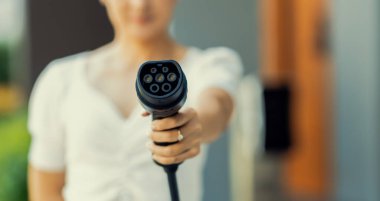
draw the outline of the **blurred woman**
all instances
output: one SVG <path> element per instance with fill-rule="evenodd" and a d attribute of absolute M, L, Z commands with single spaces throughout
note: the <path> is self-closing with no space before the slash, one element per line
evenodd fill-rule
<path fill-rule="evenodd" d="M 212 142 L 218 138 L 227 125 L 233 109 L 233 94 L 241 73 L 241 63 L 236 53 L 229 49 L 220 47 L 203 50 L 193 47 L 186 47 L 176 42 L 170 35 L 168 30 L 177 1 L 173 0 L 102 0 L 114 29 L 115 36 L 112 42 L 100 48 L 53 61 L 42 73 L 35 84 L 31 97 L 28 127 L 32 136 L 32 142 L 29 155 L 29 191 L 31 201 L 114 201 L 118 200 L 133 201 L 169 201 L 170 195 L 165 174 L 162 169 L 153 162 L 152 158 L 163 164 L 171 164 L 184 162 L 180 167 L 177 174 L 181 198 L 185 201 L 200 201 L 202 196 L 202 174 L 207 148 L 206 144 Z M 152 122 L 147 113 L 139 106 L 135 91 L 134 84 L 138 68 L 144 61 L 172 59 L 179 62 L 188 78 L 188 100 L 183 109 L 175 116 Z M 151 142 L 176 142 L 180 134 L 184 137 L 179 143 L 165 147 L 158 146 Z"/>

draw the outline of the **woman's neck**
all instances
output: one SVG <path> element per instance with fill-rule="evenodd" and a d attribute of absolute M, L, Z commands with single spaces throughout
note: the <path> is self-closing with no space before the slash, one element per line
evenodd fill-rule
<path fill-rule="evenodd" d="M 172 39 L 168 33 L 164 33 L 148 40 L 138 40 L 134 38 L 126 37 L 116 37 L 112 44 L 116 51 L 117 57 L 122 59 L 126 62 L 131 63 L 141 63 L 147 60 L 177 59 L 178 56 L 181 56 L 180 52 L 183 47 L 178 44 Z"/>

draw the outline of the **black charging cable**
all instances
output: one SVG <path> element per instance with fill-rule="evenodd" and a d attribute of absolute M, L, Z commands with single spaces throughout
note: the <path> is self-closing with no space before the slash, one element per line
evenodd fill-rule
<path fill-rule="evenodd" d="M 178 168 L 178 165 L 173 165 L 169 167 L 164 167 L 164 169 L 167 175 L 169 186 L 171 197 L 172 201 L 179 201 L 179 194 L 177 181 L 176 176 L 176 172 Z"/>

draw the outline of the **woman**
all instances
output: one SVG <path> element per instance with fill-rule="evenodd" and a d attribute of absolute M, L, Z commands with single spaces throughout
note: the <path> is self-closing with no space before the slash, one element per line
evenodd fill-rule
<path fill-rule="evenodd" d="M 32 92 L 28 125 L 32 138 L 29 159 L 29 183 L 30 197 L 32 201 L 112 201 L 116 200 L 137 201 L 166 201 L 170 200 L 166 177 L 161 167 L 157 166 L 151 158 L 163 164 L 181 163 L 177 175 L 181 199 L 185 201 L 200 201 L 202 194 L 202 170 L 205 160 L 206 144 L 216 140 L 227 125 L 233 109 L 233 93 L 241 72 L 241 65 L 237 54 L 226 48 L 214 48 L 203 50 L 192 47 L 186 47 L 175 42 L 168 32 L 169 26 L 177 0 L 102 0 L 115 32 L 114 40 L 109 44 L 95 50 L 82 53 L 52 62 L 40 76 Z M 188 101 L 178 115 L 152 122 L 149 116 L 138 103 L 134 87 L 134 83 L 139 65 L 146 60 L 174 59 L 180 63 L 188 79 Z M 179 139 L 179 130 L 183 138 L 179 143 L 165 147 L 156 146 L 153 142 L 173 142 Z"/>

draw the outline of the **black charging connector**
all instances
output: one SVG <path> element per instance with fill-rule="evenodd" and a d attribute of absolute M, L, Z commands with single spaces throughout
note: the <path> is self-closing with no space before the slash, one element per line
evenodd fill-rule
<path fill-rule="evenodd" d="M 186 77 L 178 63 L 173 60 L 163 60 L 161 61 L 149 61 L 142 64 L 138 72 L 136 82 L 136 89 L 137 95 L 141 103 L 145 110 L 152 114 L 152 120 L 160 119 L 175 115 L 184 104 L 187 97 L 187 82 Z M 180 201 L 179 197 L 178 186 L 176 178 L 176 173 L 179 164 L 164 165 L 155 161 L 158 165 L 162 166 L 167 174 L 171 197 L 172 201 Z M 178 142 L 164 143 L 159 143 L 155 142 L 156 145 L 163 146 L 169 146 Z"/>

